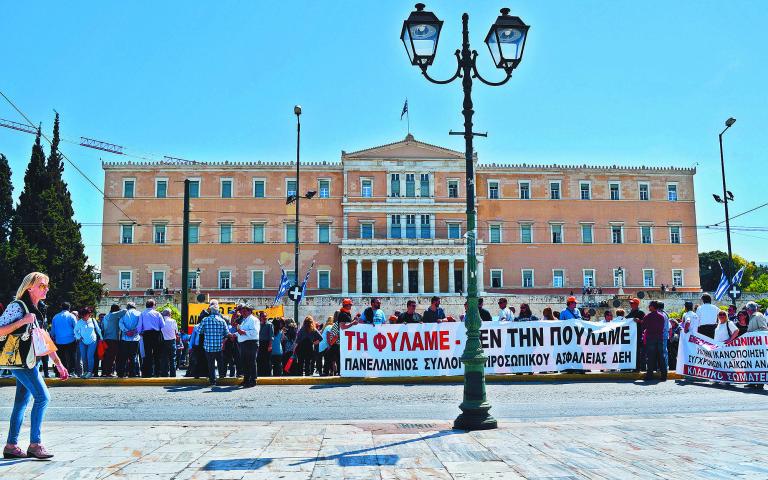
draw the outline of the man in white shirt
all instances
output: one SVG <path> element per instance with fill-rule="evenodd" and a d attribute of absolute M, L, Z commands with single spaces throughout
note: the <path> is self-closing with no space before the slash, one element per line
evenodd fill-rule
<path fill-rule="evenodd" d="M 700 325 L 699 317 L 693 310 L 693 303 L 687 300 L 684 305 L 685 312 L 682 317 L 684 331 L 687 333 L 692 332 L 697 332 Z"/>
<path fill-rule="evenodd" d="M 717 317 L 720 309 L 711 303 L 712 299 L 710 295 L 705 292 L 701 297 L 702 303 L 696 311 L 699 321 L 698 333 L 707 337 L 714 338 L 714 332 L 717 322 L 718 324 Z"/>
<path fill-rule="evenodd" d="M 256 380 L 256 359 L 259 343 L 259 327 L 257 327 L 257 321 L 253 314 L 253 307 L 249 305 L 244 305 L 240 310 L 242 320 L 237 329 L 238 341 L 241 354 L 242 366 L 244 378 L 241 384 L 244 388 L 249 388 L 255 386 Z"/>
<path fill-rule="evenodd" d="M 498 316 L 498 321 L 512 322 L 515 317 L 515 313 L 513 309 L 508 306 L 508 302 L 506 298 L 500 298 L 498 301 L 498 305 L 500 309 Z"/>
<path fill-rule="evenodd" d="M 163 339 L 161 350 L 161 361 L 160 376 L 165 377 L 176 377 L 176 338 L 178 331 L 177 322 L 171 316 L 171 310 L 167 308 L 162 311 L 163 325 L 161 332 Z"/>

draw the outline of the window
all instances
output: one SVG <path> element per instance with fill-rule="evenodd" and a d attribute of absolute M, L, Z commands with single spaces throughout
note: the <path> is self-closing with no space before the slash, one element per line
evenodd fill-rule
<path fill-rule="evenodd" d="M 594 242 L 593 237 L 593 224 L 582 224 L 581 229 L 582 243 L 588 244 L 592 244 Z"/>
<path fill-rule="evenodd" d="M 580 199 L 585 200 L 590 200 L 591 198 L 591 184 L 588 182 L 581 182 L 580 185 Z"/>
<path fill-rule="evenodd" d="M 371 222 L 360 222 L 360 239 L 374 239 L 374 224 Z"/>
<path fill-rule="evenodd" d="M 449 180 L 448 183 L 448 197 L 451 198 L 458 198 L 459 182 L 458 180 Z"/>
<path fill-rule="evenodd" d="M 622 270 L 617 269 L 613 269 L 613 286 L 616 287 L 622 287 L 626 285 L 624 281 L 624 271 Z"/>
<path fill-rule="evenodd" d="M 220 243 L 224 244 L 232 242 L 232 224 L 220 224 Z"/>
<path fill-rule="evenodd" d="M 219 271 L 219 289 L 230 289 L 231 287 L 231 272 L 229 271 Z"/>
<path fill-rule="evenodd" d="M 595 285 L 595 270 L 593 269 L 587 269 L 583 270 L 583 286 L 588 287 L 594 287 Z"/>
<path fill-rule="evenodd" d="M 424 239 L 428 239 L 432 237 L 431 232 L 431 223 L 430 219 L 431 215 L 427 214 L 421 214 L 421 220 L 420 231 L 421 235 L 420 238 Z"/>
<path fill-rule="evenodd" d="M 166 244 L 166 224 L 154 224 L 153 227 L 154 233 L 153 238 L 154 236 L 154 243 L 159 244 Z"/>
<path fill-rule="evenodd" d="M 461 224 L 459 223 L 448 223 L 447 225 L 448 235 L 448 239 L 460 239 L 461 237 L 461 230 L 460 232 Z"/>
<path fill-rule="evenodd" d="M 673 201 L 673 202 L 678 200 L 678 196 L 677 185 L 676 183 L 671 183 L 667 185 L 668 199 L 669 201 Z"/>
<path fill-rule="evenodd" d="M 297 189 L 297 184 L 296 180 L 286 180 L 286 197 L 293 195 L 296 195 Z"/>
<path fill-rule="evenodd" d="M 135 179 L 123 179 L 123 198 L 134 198 L 135 194 Z"/>
<path fill-rule="evenodd" d="M 265 224 L 261 223 L 253 223 L 252 226 L 252 243 L 265 243 Z"/>
<path fill-rule="evenodd" d="M 285 228 L 284 234 L 286 243 L 295 243 L 296 239 L 296 223 L 286 223 L 284 228 Z"/>
<path fill-rule="evenodd" d="M 488 184 L 488 193 L 489 191 L 488 198 L 491 199 L 499 199 L 499 185 L 498 181 L 489 181 Z"/>
<path fill-rule="evenodd" d="M 501 226 L 499 225 L 490 225 L 489 228 L 489 237 L 490 243 L 501 243 Z"/>
<path fill-rule="evenodd" d="M 330 243 L 330 224 L 324 223 L 320 223 L 322 224 L 318 224 L 318 243 Z"/>
<path fill-rule="evenodd" d="M 550 182 L 550 199 L 555 200 L 560 200 L 561 198 L 561 186 L 560 182 Z"/>
<path fill-rule="evenodd" d="M 421 173 L 420 176 L 420 197 L 430 197 L 430 179 L 428 173 Z"/>
<path fill-rule="evenodd" d="M 652 242 L 652 227 L 648 225 L 642 225 L 641 228 L 641 243 L 646 244 L 651 244 Z"/>
<path fill-rule="evenodd" d="M 525 181 L 527 182 L 519 182 L 519 191 L 520 199 L 527 200 L 531 199 L 530 194 L 530 182 Z"/>
<path fill-rule="evenodd" d="M 330 289 L 330 271 L 326 270 L 318 270 L 318 289 Z"/>
<path fill-rule="evenodd" d="M 362 197 L 369 198 L 371 198 L 373 193 L 372 188 L 372 180 L 370 179 L 362 179 L 361 182 L 361 193 Z"/>
<path fill-rule="evenodd" d="M 416 215 L 406 215 L 406 238 L 411 239 L 417 238 L 416 231 Z"/>
<path fill-rule="evenodd" d="M 188 235 L 189 243 L 194 243 L 195 244 L 199 243 L 199 233 L 200 225 L 198 224 L 190 224 L 189 227 L 188 231 Z"/>
<path fill-rule="evenodd" d="M 623 243 L 623 227 L 620 225 L 611 225 L 611 233 L 612 243 L 619 244 Z"/>
<path fill-rule="evenodd" d="M 390 238 L 398 239 L 402 237 L 401 230 L 401 215 L 391 215 L 390 226 Z"/>
<path fill-rule="evenodd" d="M 200 196 L 200 180 L 190 180 L 189 187 L 189 194 L 190 198 L 199 198 Z"/>
<path fill-rule="evenodd" d="M 681 227 L 679 226 L 670 226 L 670 243 L 675 244 L 680 244 L 681 242 Z"/>
<path fill-rule="evenodd" d="M 264 198 L 265 196 L 265 180 L 254 180 L 253 186 L 253 190 L 254 198 Z"/>
<path fill-rule="evenodd" d="M 534 287 L 534 271 L 531 269 L 522 269 L 522 287 L 526 288 L 530 288 Z"/>
<path fill-rule="evenodd" d="M 322 179 L 318 181 L 318 185 L 319 197 L 322 198 L 329 198 L 330 196 L 330 180 L 326 179 Z"/>
<path fill-rule="evenodd" d="M 119 271 L 119 290 L 130 290 L 132 286 L 132 271 Z"/>
<path fill-rule="evenodd" d="M 649 201 L 650 199 L 650 194 L 649 183 L 645 182 L 642 182 L 638 184 L 639 190 L 639 199 L 642 201 Z"/>
<path fill-rule="evenodd" d="M 168 183 L 167 179 L 156 179 L 155 186 L 155 194 L 156 198 L 167 198 L 167 187 Z"/>
<path fill-rule="evenodd" d="M 233 185 L 233 181 L 230 179 L 221 179 L 221 198 L 232 198 Z"/>
<path fill-rule="evenodd" d="M 618 182 L 610 182 L 609 184 L 610 198 L 612 200 L 619 200 L 621 199 L 620 190 L 620 183 Z"/>
<path fill-rule="evenodd" d="M 654 270 L 652 269 L 643 269 L 643 286 L 646 287 L 653 287 L 655 284 L 654 274 Z"/>
<path fill-rule="evenodd" d="M 133 244 L 133 224 L 122 224 L 121 227 L 121 244 Z"/>
<path fill-rule="evenodd" d="M 390 174 L 390 191 L 392 197 L 400 197 L 400 174 Z"/>
<path fill-rule="evenodd" d="M 264 289 L 264 270 L 252 270 L 251 281 L 252 279 L 251 286 L 252 289 Z"/>
<path fill-rule="evenodd" d="M 415 197 L 415 174 L 405 174 L 406 189 L 405 196 L 408 197 Z"/>
<path fill-rule="evenodd" d="M 503 284 L 503 270 L 499 269 L 490 269 L 491 288 L 502 288 Z"/>
<path fill-rule="evenodd" d="M 560 288 L 564 286 L 564 271 L 559 269 L 555 270 L 553 270 L 553 287 L 557 287 Z"/>
<path fill-rule="evenodd" d="M 153 277 L 152 290 L 163 290 L 165 287 L 165 271 L 153 271 Z"/>
<path fill-rule="evenodd" d="M 552 243 L 563 243 L 563 226 L 560 224 L 552 224 L 551 227 L 552 239 Z"/>
<path fill-rule="evenodd" d="M 683 270 L 679 269 L 673 269 L 672 272 L 672 285 L 676 287 L 682 287 L 684 283 L 683 280 Z"/>
<path fill-rule="evenodd" d="M 197 290 L 198 288 L 198 277 L 196 273 L 197 272 L 190 271 L 188 276 L 187 278 L 187 282 L 188 290 Z"/>
<path fill-rule="evenodd" d="M 532 224 L 520 224 L 520 239 L 521 243 L 532 243 Z"/>

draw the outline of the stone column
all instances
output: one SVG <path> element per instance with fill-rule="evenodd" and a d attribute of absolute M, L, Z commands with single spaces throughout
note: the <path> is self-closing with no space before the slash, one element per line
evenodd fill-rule
<path fill-rule="evenodd" d="M 454 273 L 454 259 L 448 259 L 448 273 L 449 293 L 453 294 L 456 293 Z"/>
<path fill-rule="evenodd" d="M 342 296 L 348 296 L 349 291 L 348 286 L 348 259 L 345 257 L 343 257 L 341 262 L 342 270 L 341 290 Z"/>
<path fill-rule="evenodd" d="M 391 294 L 394 293 L 393 269 L 393 261 L 390 257 L 387 261 L 387 293 Z"/>
<path fill-rule="evenodd" d="M 423 258 L 418 258 L 418 273 L 417 292 L 422 295 L 425 291 L 424 284 L 424 262 Z"/>
<path fill-rule="evenodd" d="M 482 258 L 478 256 L 477 265 L 477 286 L 478 296 L 484 292 L 484 262 Z"/>
<path fill-rule="evenodd" d="M 440 262 L 438 258 L 433 261 L 433 291 L 436 295 L 440 293 L 440 276 L 439 272 Z"/>
<path fill-rule="evenodd" d="M 372 267 L 372 286 L 371 291 L 374 295 L 378 293 L 378 263 L 376 258 L 371 259 Z"/>
<path fill-rule="evenodd" d="M 405 258 L 402 261 L 403 289 L 403 293 L 407 294 L 408 292 L 409 294 L 408 281 L 409 276 L 408 273 L 408 269 L 409 271 L 408 265 L 409 259 Z"/>
<path fill-rule="evenodd" d="M 362 294 L 362 258 L 356 258 L 356 295 L 361 296 Z"/>

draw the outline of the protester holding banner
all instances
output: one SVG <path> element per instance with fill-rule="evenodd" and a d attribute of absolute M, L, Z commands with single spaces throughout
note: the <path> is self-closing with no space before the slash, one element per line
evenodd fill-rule
<path fill-rule="evenodd" d="M 705 293 L 701 296 L 702 304 L 695 310 L 699 320 L 698 334 L 699 333 L 710 338 L 714 338 L 714 332 L 716 325 L 718 322 L 718 313 L 720 309 L 711 303 L 712 299 L 710 295 Z"/>
<path fill-rule="evenodd" d="M 748 332 L 749 319 L 749 315 L 746 309 L 738 311 L 737 316 L 736 327 L 738 328 L 740 336 Z"/>
<path fill-rule="evenodd" d="M 406 304 L 406 311 L 400 314 L 397 321 L 398 324 L 408 323 L 422 323 L 422 318 L 420 314 L 416 313 L 416 302 L 413 300 L 408 300 Z"/>
<path fill-rule="evenodd" d="M 487 309 L 483 308 L 483 298 L 479 298 L 478 301 L 478 307 L 479 315 L 481 319 L 482 322 L 489 322 L 493 320 L 493 319 L 490 313 Z"/>
<path fill-rule="evenodd" d="M 381 308 L 381 300 L 377 297 L 373 297 L 370 302 L 370 307 L 366 308 L 363 313 L 361 322 L 364 323 L 378 325 L 386 323 L 386 318 L 385 314 Z"/>
<path fill-rule="evenodd" d="M 540 320 L 532 313 L 529 305 L 526 303 L 522 303 L 520 306 L 520 312 L 518 316 L 514 320 L 515 322 L 536 321 Z"/>
<path fill-rule="evenodd" d="M 431 299 L 430 306 L 426 309 L 422 315 L 422 323 L 441 323 L 446 317 L 444 310 L 440 307 L 441 299 L 437 296 L 433 296 Z"/>
<path fill-rule="evenodd" d="M 577 304 L 577 299 L 573 296 L 569 296 L 566 301 L 566 309 L 562 310 L 560 314 L 560 320 L 581 320 L 581 315 L 580 311 L 576 308 Z"/>
<path fill-rule="evenodd" d="M 728 319 L 728 315 L 726 311 L 720 311 L 718 314 L 718 323 L 716 326 L 714 333 L 714 340 L 717 342 L 725 342 L 737 338 L 739 333 L 738 329 L 734 323 Z"/>
<path fill-rule="evenodd" d="M 636 365 L 634 371 L 639 372 L 645 370 L 646 364 L 645 346 L 641 340 L 643 330 L 642 321 L 645 315 L 644 311 L 640 310 L 640 300 L 637 298 L 633 298 L 629 300 L 630 306 L 630 311 L 625 318 L 634 320 L 638 339 L 636 350 Z"/>
<path fill-rule="evenodd" d="M 750 317 L 749 318 L 748 332 L 763 331 L 768 331 L 768 321 L 764 315 L 759 311 L 758 306 L 755 302 L 748 302 L 745 307 Z"/>
<path fill-rule="evenodd" d="M 659 306 L 657 301 L 651 301 L 649 305 L 650 312 L 643 318 L 643 336 L 645 340 L 647 361 L 647 369 L 645 377 L 646 382 L 654 379 L 654 371 L 660 371 L 662 381 L 667 381 L 667 339 L 665 336 L 665 325 L 667 322 L 664 315 L 659 311 Z"/>

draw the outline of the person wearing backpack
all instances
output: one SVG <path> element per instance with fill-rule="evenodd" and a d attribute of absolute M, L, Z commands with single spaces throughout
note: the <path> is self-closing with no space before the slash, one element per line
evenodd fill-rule
<path fill-rule="evenodd" d="M 92 308 L 87 307 L 80 310 L 81 314 L 81 318 L 77 321 L 74 331 L 75 340 L 78 341 L 80 355 L 83 364 L 82 373 L 82 378 L 88 379 L 92 378 L 94 366 L 96 350 L 99 339 L 103 338 L 101 330 L 97 322 L 92 318 L 93 312 Z"/>

